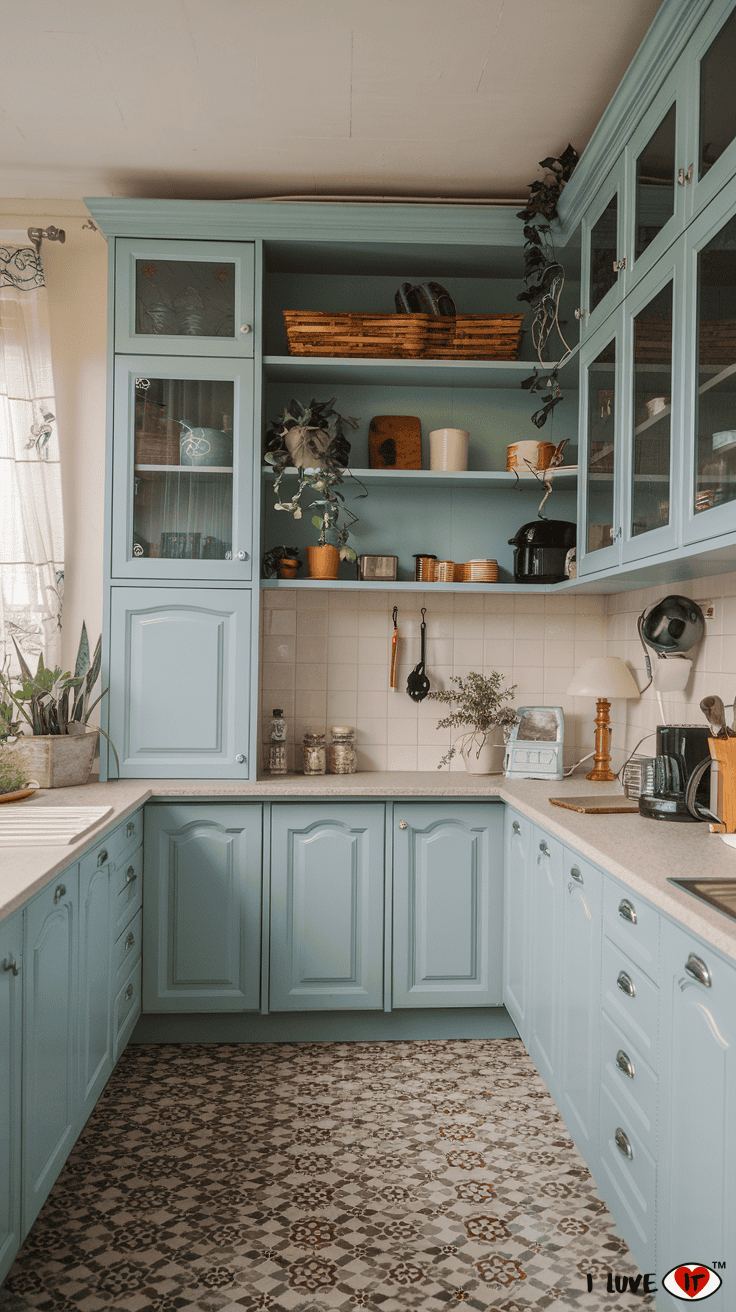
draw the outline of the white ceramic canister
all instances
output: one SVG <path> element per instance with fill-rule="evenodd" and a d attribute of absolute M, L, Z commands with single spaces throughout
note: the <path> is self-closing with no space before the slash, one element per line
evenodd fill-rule
<path fill-rule="evenodd" d="M 430 462 L 430 470 L 441 471 L 465 471 L 468 467 L 468 454 L 469 432 L 449 427 L 429 432 Z"/>

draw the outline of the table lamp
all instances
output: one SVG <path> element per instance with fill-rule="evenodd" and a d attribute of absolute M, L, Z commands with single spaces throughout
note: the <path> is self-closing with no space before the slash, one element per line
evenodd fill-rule
<path fill-rule="evenodd" d="M 585 777 L 591 781 L 613 782 L 616 777 L 610 768 L 610 700 L 614 698 L 639 699 L 640 692 L 630 670 L 619 657 L 601 657 L 588 659 L 575 673 L 566 690 L 568 695 L 584 697 L 593 697 L 597 699 L 597 715 L 595 721 L 595 758 L 593 770 Z"/>

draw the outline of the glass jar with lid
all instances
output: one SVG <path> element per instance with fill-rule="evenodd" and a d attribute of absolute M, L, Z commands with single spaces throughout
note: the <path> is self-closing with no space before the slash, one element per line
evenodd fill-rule
<path fill-rule="evenodd" d="M 348 726 L 336 726 L 331 727 L 332 740 L 328 749 L 328 771 L 333 774 L 346 774 L 355 773 L 357 768 L 357 755 L 355 745 L 355 729 Z"/>
<path fill-rule="evenodd" d="M 309 730 L 305 732 L 303 743 L 303 775 L 324 775 L 326 771 L 326 759 L 325 734 L 313 732 Z"/>

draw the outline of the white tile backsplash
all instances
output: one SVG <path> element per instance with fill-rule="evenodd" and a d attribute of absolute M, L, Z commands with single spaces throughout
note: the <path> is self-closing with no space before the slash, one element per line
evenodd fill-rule
<path fill-rule="evenodd" d="M 283 706 L 292 746 L 296 729 L 305 725 L 328 732 L 331 724 L 355 724 L 360 769 L 435 769 L 450 745 L 450 731 L 435 726 L 449 708 L 431 700 L 415 703 L 406 693 L 406 678 L 419 659 L 420 607 L 427 606 L 427 670 L 433 689 L 451 688 L 452 674 L 500 670 L 509 685 L 518 684 L 514 702 L 560 705 L 565 715 L 565 760 L 568 765 L 593 749 L 595 701 L 567 696 L 565 690 L 575 669 L 592 655 L 617 655 L 629 663 L 640 687 L 646 682 L 643 656 L 637 636 L 636 619 L 643 607 L 673 591 L 716 604 L 716 620 L 706 622 L 706 637 L 693 652 L 693 672 L 685 692 L 664 698 L 667 720 L 700 724 L 699 700 L 706 694 L 718 693 L 729 708 L 736 693 L 736 573 L 618 594 L 547 597 L 529 594 L 399 593 L 284 589 L 263 591 L 261 735 L 265 744 L 273 706 Z M 612 753 L 615 769 L 641 738 L 662 720 L 656 696 L 650 688 L 639 701 L 612 703 Z M 396 691 L 388 689 L 392 608 L 398 606 L 400 649 Z M 299 769 L 302 743 L 299 738 L 293 764 Z M 654 751 L 654 737 L 642 744 L 641 752 Z"/>

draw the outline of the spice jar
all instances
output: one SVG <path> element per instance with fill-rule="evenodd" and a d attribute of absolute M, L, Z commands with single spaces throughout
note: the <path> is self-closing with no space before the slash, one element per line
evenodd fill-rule
<path fill-rule="evenodd" d="M 285 775 L 287 771 L 286 743 L 287 727 L 283 718 L 283 711 L 279 708 L 274 708 L 272 713 L 273 717 L 271 722 L 268 763 L 268 769 L 271 774 Z"/>
<path fill-rule="evenodd" d="M 328 749 L 328 769 L 331 774 L 350 774 L 356 772 L 357 764 L 357 755 L 355 747 L 355 730 L 347 726 L 331 726 L 332 740 Z"/>
<path fill-rule="evenodd" d="M 306 731 L 303 742 L 303 775 L 324 775 L 326 771 L 326 759 L 325 734 Z"/>

